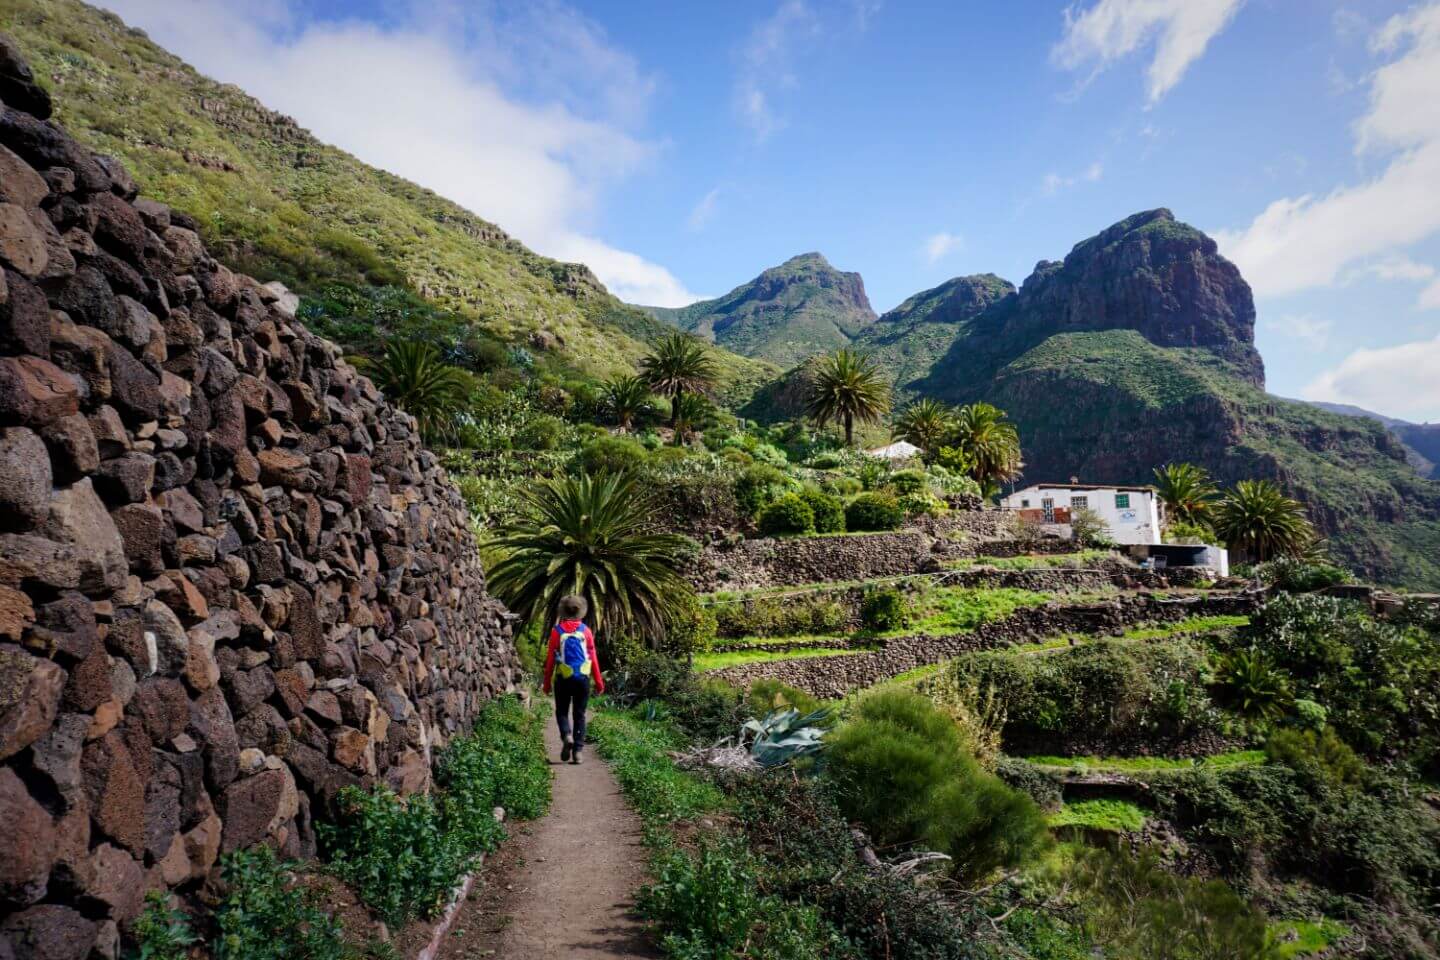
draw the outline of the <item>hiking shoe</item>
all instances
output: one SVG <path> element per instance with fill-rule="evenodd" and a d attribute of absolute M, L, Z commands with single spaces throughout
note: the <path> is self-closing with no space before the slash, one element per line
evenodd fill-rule
<path fill-rule="evenodd" d="M 572 756 L 572 747 L 569 741 L 567 739 L 563 744 L 560 756 L 562 762 L 570 761 Z"/>
<path fill-rule="evenodd" d="M 570 762 L 574 765 L 578 765 L 582 763 L 582 752 L 580 748 L 576 747 L 573 752 Z"/>

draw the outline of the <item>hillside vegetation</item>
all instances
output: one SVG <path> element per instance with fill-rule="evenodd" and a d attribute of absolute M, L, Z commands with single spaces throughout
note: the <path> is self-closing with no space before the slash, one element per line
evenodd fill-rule
<path fill-rule="evenodd" d="M 555 354 L 570 365 L 601 376 L 630 367 L 665 328 L 650 315 L 619 302 L 584 265 L 563 263 L 538 255 L 488 221 L 418 185 L 369 166 L 312 136 L 288 117 L 270 110 L 234 86 L 215 83 L 111 14 L 73 0 L 5 0 L 0 27 L 18 40 L 40 81 L 56 95 L 56 120 L 92 149 L 123 159 L 144 194 L 193 215 L 207 244 L 233 268 L 265 280 L 278 279 L 300 292 L 316 291 L 330 284 L 402 286 L 506 342 Z M 767 367 L 735 357 L 721 357 L 725 379 L 762 379 Z"/>

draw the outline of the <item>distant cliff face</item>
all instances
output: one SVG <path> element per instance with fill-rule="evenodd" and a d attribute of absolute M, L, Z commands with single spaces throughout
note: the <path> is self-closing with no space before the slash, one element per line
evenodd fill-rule
<path fill-rule="evenodd" d="M 649 308 L 653 314 L 742 355 L 766 359 L 789 368 L 811 356 L 844 346 L 876 319 L 859 273 L 838 271 L 820 253 L 807 253 L 792 258 L 721 297 L 673 310 Z"/>

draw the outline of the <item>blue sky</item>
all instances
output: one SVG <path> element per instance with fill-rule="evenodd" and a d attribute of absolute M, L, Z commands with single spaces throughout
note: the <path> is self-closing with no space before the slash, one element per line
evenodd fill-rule
<path fill-rule="evenodd" d="M 240 16 L 221 0 L 110 0 L 105 4 L 207 73 L 239 84 L 340 147 L 455 198 L 546 254 L 585 261 L 624 298 L 670 304 L 722 293 L 793 254 L 819 249 L 839 268 L 861 272 L 877 311 L 957 274 L 993 271 L 1019 284 L 1040 259 L 1059 259 L 1076 242 L 1135 211 L 1163 206 L 1215 236 L 1257 290 L 1258 339 L 1275 393 L 1351 402 L 1410 419 L 1440 419 L 1440 0 L 1417 4 L 1379 0 L 1133 0 L 918 2 L 895 0 L 747 0 L 726 4 L 627 2 L 438 3 L 257 0 Z"/>

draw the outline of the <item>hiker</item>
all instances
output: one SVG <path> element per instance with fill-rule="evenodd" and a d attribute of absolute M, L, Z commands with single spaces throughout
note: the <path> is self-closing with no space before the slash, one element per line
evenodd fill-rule
<path fill-rule="evenodd" d="M 596 693 L 604 693 L 604 684 L 596 654 L 593 631 L 583 621 L 588 609 L 586 598 L 576 595 L 567 595 L 560 600 L 557 610 L 557 622 L 551 630 L 543 673 L 543 690 L 547 695 L 554 691 L 557 723 L 562 740 L 561 761 L 580 765 L 585 740 L 586 712 L 592 682 Z"/>

